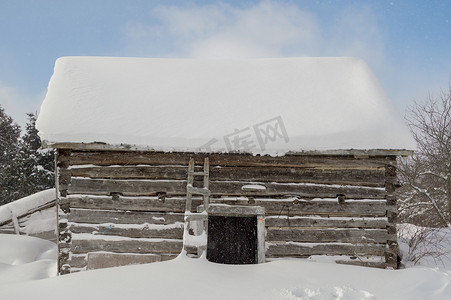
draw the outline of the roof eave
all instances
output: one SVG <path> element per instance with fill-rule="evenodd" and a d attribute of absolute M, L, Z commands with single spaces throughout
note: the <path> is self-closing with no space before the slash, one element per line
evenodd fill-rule
<path fill-rule="evenodd" d="M 99 142 L 87 143 L 65 142 L 50 142 L 44 141 L 42 146 L 46 148 L 65 149 L 69 149 L 85 151 L 151 151 L 162 152 L 149 146 L 122 144 L 115 145 Z M 286 153 L 285 155 L 329 155 L 344 156 L 346 155 L 359 156 L 411 156 L 414 151 L 405 149 L 335 149 L 331 150 L 311 150 L 291 151 Z M 251 154 L 246 152 L 226 152 L 229 153 L 234 153 Z M 195 151 L 183 151 L 186 152 L 197 152 Z M 170 151 L 173 152 L 180 152 L 178 151 Z"/>

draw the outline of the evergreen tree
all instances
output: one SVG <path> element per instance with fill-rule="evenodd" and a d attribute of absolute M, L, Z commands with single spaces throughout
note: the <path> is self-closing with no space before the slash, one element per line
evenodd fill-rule
<path fill-rule="evenodd" d="M 18 152 L 19 146 L 20 128 L 18 124 L 14 122 L 12 118 L 5 113 L 4 109 L 0 106 L 0 205 L 10 202 L 16 197 L 16 181 L 12 175 L 14 172 L 16 163 L 16 156 Z"/>
<path fill-rule="evenodd" d="M 41 148 L 41 142 L 35 127 L 36 115 L 32 113 L 28 114 L 29 121 L 26 126 L 26 132 L 20 140 L 20 135 L 21 131 L 19 125 L 13 122 L 12 118 L 5 114 L 4 110 L 0 105 L 0 205 L 4 204 L 43 190 L 54 187 L 54 171 L 53 150 Z"/>
<path fill-rule="evenodd" d="M 17 179 L 17 193 L 19 198 L 50 188 L 54 186 L 54 169 L 53 150 L 41 148 L 41 143 L 36 127 L 35 129 L 36 115 L 29 112 L 28 116 L 29 120 L 26 126 L 26 132 L 21 141 L 19 146 L 19 150 L 16 157 L 16 164 L 14 177 Z"/>

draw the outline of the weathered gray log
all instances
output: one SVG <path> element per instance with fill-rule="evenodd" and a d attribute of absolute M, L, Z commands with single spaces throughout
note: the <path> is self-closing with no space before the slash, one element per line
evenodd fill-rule
<path fill-rule="evenodd" d="M 90 223 L 99 223 L 97 224 L 105 223 L 128 224 L 141 224 L 145 223 L 156 224 L 172 224 L 176 222 L 184 222 L 184 213 L 171 213 L 149 212 L 145 212 L 110 210 L 82 209 L 72 208 L 71 213 L 68 217 L 69 222 Z"/>
<path fill-rule="evenodd" d="M 144 239 L 117 240 L 87 239 L 78 239 L 75 237 L 72 241 L 72 248 L 71 246 L 72 253 L 78 254 L 79 253 L 85 253 L 97 251 L 104 251 L 120 253 L 141 253 L 145 254 L 150 253 L 167 253 L 178 254 L 182 249 L 183 242 L 180 240 L 160 240 L 156 239 L 155 241 Z"/>
<path fill-rule="evenodd" d="M 190 157 L 194 157 L 197 162 L 203 162 L 205 157 L 209 157 L 211 166 L 257 166 L 300 167 L 327 169 L 337 168 L 338 169 L 365 169 L 370 170 L 379 169 L 383 169 L 387 163 L 395 160 L 395 156 L 389 156 L 362 158 L 356 158 L 352 155 L 326 155 L 322 156 L 296 155 L 288 155 L 276 157 L 268 156 L 255 156 L 248 154 L 239 154 L 235 153 L 221 154 L 215 153 L 201 154 L 173 152 L 169 153 L 157 152 L 93 151 L 72 151 L 70 155 L 70 165 L 77 165 L 91 164 L 100 165 L 160 165 L 164 164 L 169 165 L 188 165 Z"/>
<path fill-rule="evenodd" d="M 135 152 L 145 152 L 154 151 L 153 147 L 139 145 L 121 144 L 112 145 L 101 142 L 83 143 L 70 142 L 56 143 L 51 143 L 44 141 L 44 147 L 50 148 L 67 149 L 71 149 L 81 151 L 114 151 L 118 152 L 122 151 Z M 360 158 L 365 158 L 375 156 L 410 156 L 414 152 L 411 150 L 401 150 L 379 149 L 366 149 L 368 150 L 350 149 L 346 150 L 342 149 L 340 150 L 315 150 L 291 152 L 287 153 L 287 155 L 304 155 L 314 156 L 331 155 L 351 155 Z"/>
<path fill-rule="evenodd" d="M 125 210 L 146 211 L 185 212 L 185 207 L 186 199 L 181 197 L 177 198 L 167 198 L 163 201 L 156 197 L 124 197 L 120 196 L 116 199 L 110 196 L 97 196 L 93 197 L 87 196 L 79 196 L 71 196 L 70 201 L 71 208 L 81 208 L 113 210 Z M 197 199 L 196 199 L 194 204 L 200 205 L 202 201 Z"/>
<path fill-rule="evenodd" d="M 66 263 L 75 268 L 83 268 L 87 266 L 87 255 L 72 255 L 67 261 Z"/>
<path fill-rule="evenodd" d="M 161 261 L 166 261 L 174 259 L 179 255 L 177 254 L 162 254 L 160 255 L 161 257 Z"/>
<path fill-rule="evenodd" d="M 298 201 L 268 200 L 256 199 L 251 203 L 247 200 L 232 200 L 227 198 L 223 199 L 216 198 L 211 200 L 211 203 L 220 203 L 232 205 L 241 205 L 260 206 L 264 207 L 267 215 L 291 216 L 314 215 L 344 216 L 348 217 L 361 216 L 385 216 L 386 212 L 386 204 L 382 201 L 357 201 L 347 202 L 343 204 L 338 204 L 338 202 L 330 201 Z"/>
<path fill-rule="evenodd" d="M 387 227 L 388 223 L 386 218 L 351 218 L 353 219 L 347 218 L 340 219 L 324 217 L 315 217 L 311 218 L 307 217 L 297 217 L 275 216 L 267 216 L 265 219 L 265 225 L 268 227 L 304 227 L 327 228 L 379 228 L 383 229 Z"/>
<path fill-rule="evenodd" d="M 113 225 L 115 224 L 107 225 L 81 224 L 74 223 L 70 225 L 70 230 L 74 233 L 91 233 L 99 236 L 104 235 L 112 235 L 124 237 L 137 238 L 156 238 L 179 239 L 183 239 L 183 223 L 181 223 L 176 227 L 168 225 L 156 225 L 162 228 L 155 229 L 151 226 L 145 225 L 139 226 L 137 225 L 138 228 L 123 228 Z"/>
<path fill-rule="evenodd" d="M 14 228 L 13 227 L 9 227 L 7 228 L 1 228 L 0 230 L 0 234 L 15 234 Z"/>
<path fill-rule="evenodd" d="M 56 242 L 57 240 L 57 236 L 54 229 L 52 230 L 35 233 L 29 234 L 29 236 L 31 236 L 46 240 L 53 242 Z M 56 223 L 56 220 L 55 221 Z"/>
<path fill-rule="evenodd" d="M 357 258 L 353 259 L 355 260 L 337 260 L 336 263 L 338 264 L 342 264 L 359 266 L 377 268 L 381 268 L 383 269 L 387 267 L 386 261 L 385 263 L 382 257 L 382 261 L 370 261 L 360 260 Z"/>
<path fill-rule="evenodd" d="M 281 243 L 277 244 L 273 243 L 268 243 L 267 246 L 266 257 L 281 257 L 285 256 L 302 257 L 313 255 L 321 255 L 325 254 L 330 255 L 338 255 L 361 256 L 367 255 L 384 256 L 385 252 L 385 244 L 369 244 L 365 245 L 359 244 L 332 244 L 323 243 L 325 244 L 291 243 Z"/>
<path fill-rule="evenodd" d="M 385 173 L 384 169 L 370 170 L 348 169 L 338 169 L 297 168 L 281 167 L 216 167 L 212 166 L 210 169 L 210 180 L 215 181 L 250 181 L 273 182 L 277 179 L 277 182 L 283 183 L 290 182 L 297 183 L 301 182 L 316 183 L 347 184 L 380 187 L 385 187 Z M 97 166 L 68 169 L 69 170 L 60 170 L 64 177 L 70 177 L 64 173 L 69 172 L 72 177 L 84 177 L 102 179 L 152 179 L 185 180 L 187 177 L 187 166 L 164 166 Z"/>
<path fill-rule="evenodd" d="M 88 254 L 87 265 L 87 270 L 106 268 L 112 267 L 123 266 L 134 264 L 141 264 L 157 262 L 161 261 L 161 255 L 131 254 L 105 253 L 104 252 L 100 253 L 92 252 Z"/>
<path fill-rule="evenodd" d="M 258 206 L 264 207 L 267 215 L 287 216 L 318 215 L 355 217 L 364 217 L 368 216 L 381 217 L 386 215 L 386 205 L 384 200 L 364 201 L 351 201 L 341 204 L 337 202 L 325 200 L 324 201 L 316 200 L 299 200 L 287 201 L 283 199 L 256 199 L 250 201 L 246 198 L 212 198 L 210 203 L 219 203 L 231 205 Z M 96 209 L 112 209 L 138 211 L 147 211 L 152 210 L 157 211 L 163 209 L 153 206 L 153 201 L 146 201 L 150 199 L 145 197 L 140 200 L 134 198 L 132 202 L 126 197 L 119 197 L 118 201 L 112 201 L 112 197 L 102 197 L 78 196 L 70 199 L 73 212 L 73 208 Z M 178 201 L 184 203 L 184 198 L 175 198 L 174 202 Z M 98 217 L 91 217 L 91 221 L 84 221 L 88 223 L 95 223 L 94 219 Z M 70 220 L 73 221 L 75 216 L 71 212 Z M 196 200 L 196 204 L 200 205 L 202 201 Z M 125 203 L 119 200 L 124 199 L 128 199 Z M 103 213 L 96 212 L 97 216 Z M 165 202 L 170 200 L 167 197 Z M 172 208 L 179 207 L 174 205 Z"/>
<path fill-rule="evenodd" d="M 323 243 L 327 242 L 358 243 L 372 244 L 373 243 L 387 243 L 387 231 L 382 229 L 305 229 L 301 229 L 290 227 L 275 228 L 270 226 L 267 230 L 266 240 L 270 242 L 273 241 L 289 241 L 300 242 Z"/>
<path fill-rule="evenodd" d="M 70 259 L 66 263 L 72 267 L 70 268 L 78 268 L 76 269 L 85 268 L 90 269 L 88 266 L 88 256 L 104 254 L 110 254 L 109 260 L 112 258 L 114 266 L 133 264 L 147 263 L 159 261 L 165 261 L 173 259 L 177 257 L 177 254 L 158 254 L 160 255 L 152 254 L 127 254 L 105 253 L 101 253 L 91 252 L 89 253 L 72 255 Z M 121 258 L 122 263 L 125 259 L 125 264 L 116 264 L 117 260 L 115 258 L 117 257 Z"/>
<path fill-rule="evenodd" d="M 365 256 L 359 257 L 353 256 L 349 256 L 349 260 L 335 260 L 335 263 L 340 264 L 352 265 L 365 267 L 382 268 L 382 269 L 387 267 L 387 265 L 384 261 L 384 257 L 378 256 L 372 256 L 368 258 L 373 258 L 377 260 L 375 261 L 369 261 L 365 259 L 369 256 Z M 277 257 L 269 257 L 265 259 L 267 262 L 274 261 L 280 259 Z M 285 257 L 287 258 L 291 258 L 295 259 L 301 257 L 297 256 L 299 257 Z M 306 258 L 305 259 L 309 257 L 310 256 L 303 257 L 303 259 Z"/>
<path fill-rule="evenodd" d="M 260 195 L 297 195 L 303 197 L 333 198 L 340 194 L 352 199 L 384 199 L 386 195 L 386 191 L 379 188 L 369 188 L 365 187 L 319 184 L 294 184 L 272 183 L 265 183 L 266 190 L 246 191 L 241 188 L 245 185 L 256 184 L 253 182 L 226 182 L 210 181 L 210 190 L 212 195 L 247 195 L 251 196 Z M 68 189 L 68 194 L 81 194 L 108 195 L 112 193 L 134 196 L 155 195 L 159 193 L 165 193 L 168 195 L 182 195 L 186 194 L 186 180 L 119 180 L 99 179 L 71 178 L 71 184 Z"/>

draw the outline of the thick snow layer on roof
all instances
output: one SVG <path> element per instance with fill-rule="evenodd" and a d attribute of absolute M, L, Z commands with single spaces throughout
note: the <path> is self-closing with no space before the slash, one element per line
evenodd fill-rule
<path fill-rule="evenodd" d="M 92 57 L 66 57 L 57 59 L 54 74 L 50 81 L 46 97 L 42 105 L 37 125 L 41 138 L 48 143 L 79 142 L 103 142 L 114 145 L 125 144 L 141 146 L 164 151 L 239 151 L 261 154 L 281 155 L 290 151 L 360 149 L 415 149 L 415 144 L 402 119 L 365 62 L 356 58 L 290 58 L 214 60 L 131 58 Z"/>

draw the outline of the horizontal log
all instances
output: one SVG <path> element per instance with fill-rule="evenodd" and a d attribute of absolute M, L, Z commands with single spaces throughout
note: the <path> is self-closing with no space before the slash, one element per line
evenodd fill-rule
<path fill-rule="evenodd" d="M 328 261 L 333 261 L 338 264 L 352 265 L 357 266 L 377 268 L 387 268 L 388 266 L 383 256 L 362 256 L 358 257 L 354 256 L 348 256 L 347 259 L 341 259 L 333 257 L 327 257 Z M 273 257 L 269 258 L 265 258 L 267 262 L 275 261 L 281 259 L 278 257 Z M 309 259 L 310 261 L 310 256 L 300 259 Z M 368 258 L 372 259 L 374 260 L 368 260 Z M 314 258 L 312 261 L 316 261 Z M 342 257 L 344 256 L 339 256 Z M 291 257 L 286 257 L 289 258 Z M 295 258 L 297 257 L 292 257 Z"/>
<path fill-rule="evenodd" d="M 177 239 L 183 239 L 183 223 L 179 222 L 176 226 L 170 225 L 153 225 L 146 224 L 140 225 L 136 225 L 136 228 L 129 228 L 131 227 L 124 228 L 117 226 L 113 224 L 103 225 L 87 224 L 83 224 L 71 223 L 70 228 L 71 232 L 76 233 L 91 233 L 95 235 L 110 235 L 134 238 L 154 238 Z M 157 226 L 159 228 L 154 228 Z"/>
<path fill-rule="evenodd" d="M 71 165 L 85 165 L 83 164 L 106 165 L 180 165 L 187 166 L 191 156 L 195 158 L 196 163 L 203 164 L 204 158 L 208 157 L 210 161 L 210 166 L 260 166 L 267 167 L 271 166 L 280 167 L 297 167 L 327 169 L 337 168 L 338 169 L 360 169 L 364 170 L 379 169 L 384 169 L 386 164 L 395 161 L 396 156 L 389 156 L 362 158 L 356 158 L 352 155 L 289 155 L 274 157 L 266 155 L 264 156 L 255 156 L 248 154 L 239 154 L 235 153 L 221 154 L 216 153 L 204 154 L 185 153 L 175 152 L 166 153 L 160 152 L 138 152 L 116 151 L 71 151 L 69 160 Z"/>
<path fill-rule="evenodd" d="M 369 244 L 365 245 L 359 244 L 360 245 L 352 244 L 340 244 L 328 243 L 320 244 L 314 243 L 310 244 L 306 243 L 267 243 L 266 257 L 281 257 L 285 256 L 302 257 L 306 257 L 312 255 L 337 255 L 360 256 L 369 255 L 384 256 L 385 250 L 385 244 Z"/>
<path fill-rule="evenodd" d="M 108 253 L 102 252 L 100 253 L 96 252 L 92 252 L 88 254 L 87 267 L 88 270 L 106 268 L 122 266 L 130 265 L 135 264 L 143 264 L 157 262 L 161 261 L 161 255 L 132 254 L 128 254 Z"/>
<path fill-rule="evenodd" d="M 265 189 L 248 191 L 241 188 L 245 185 L 255 184 L 255 182 L 235 182 L 237 181 L 226 182 L 210 181 L 210 190 L 212 195 L 234 195 L 238 196 L 271 195 L 297 195 L 303 197 L 311 197 L 332 198 L 338 195 L 345 195 L 346 198 L 359 199 L 367 198 L 372 199 L 384 199 L 386 195 L 386 191 L 380 188 L 374 188 L 353 186 L 337 185 L 315 184 L 294 184 L 272 183 L 264 183 Z M 68 194 L 83 194 L 106 195 L 113 193 L 118 193 L 124 195 L 155 195 L 159 193 L 165 193 L 168 195 L 182 195 L 186 194 L 186 180 L 121 180 L 99 179 L 72 178 L 71 183 L 68 189 Z"/>
<path fill-rule="evenodd" d="M 370 261 L 360 260 L 357 258 L 354 260 L 337 260 L 336 263 L 339 264 L 351 265 L 358 266 L 366 267 L 379 268 L 384 269 L 388 267 L 386 262 L 382 260 L 383 261 Z"/>
<path fill-rule="evenodd" d="M 316 215 L 344 216 L 348 217 L 363 216 L 370 216 L 377 217 L 386 215 L 386 206 L 384 201 L 357 201 L 347 202 L 343 204 L 333 201 L 323 200 L 285 201 L 282 199 L 276 200 L 256 199 L 251 203 L 244 199 L 228 199 L 230 198 L 220 199 L 215 198 L 211 199 L 211 203 L 221 203 L 231 205 L 237 205 L 260 206 L 265 208 L 266 215 L 291 216 Z"/>
<path fill-rule="evenodd" d="M 387 243 L 387 231 L 382 229 L 371 229 L 367 230 L 361 229 L 301 229 L 290 227 L 269 227 L 267 230 L 266 241 L 286 241 L 320 243 L 331 242 L 354 243 Z"/>
<path fill-rule="evenodd" d="M 275 216 L 267 216 L 265 219 L 265 226 L 270 227 L 304 227 L 327 228 L 379 228 L 384 229 L 388 226 L 388 222 L 386 218 L 343 218 L 313 217 L 297 217 Z"/>
<path fill-rule="evenodd" d="M 157 240 L 153 241 L 146 239 L 114 240 L 92 239 L 77 239 L 76 235 L 74 235 L 72 240 L 71 251 L 76 254 L 100 251 L 105 251 L 119 253 L 133 253 L 150 254 L 148 253 L 156 254 L 160 253 L 177 254 L 181 252 L 182 248 L 182 240 Z"/>
<path fill-rule="evenodd" d="M 119 196 L 115 199 L 111 196 L 93 196 L 71 195 L 69 199 L 71 208 L 103 209 L 106 210 L 120 210 L 143 211 L 151 211 L 177 212 L 181 213 L 185 211 L 186 203 L 186 198 L 165 198 L 164 201 L 152 196 L 148 197 L 135 197 Z M 201 198 L 193 201 L 195 205 L 200 205 L 202 202 Z"/>
<path fill-rule="evenodd" d="M 73 150 L 84 151 L 119 151 L 123 152 L 127 151 L 138 152 L 143 152 L 154 151 L 152 147 L 139 145 L 119 144 L 112 145 L 101 142 L 83 143 L 73 142 L 49 143 L 44 141 L 43 144 L 45 148 L 56 148 L 60 151 L 69 151 Z M 358 149 L 341 149 L 339 150 L 314 150 L 294 152 L 287 153 L 287 155 L 309 155 L 313 156 L 324 155 L 350 155 L 367 157 L 370 156 L 410 156 L 414 152 L 411 150 L 375 149 L 360 150 Z"/>
<path fill-rule="evenodd" d="M 282 167 L 217 167 L 211 166 L 209 175 L 210 181 L 245 181 L 276 182 L 285 183 L 289 182 L 298 183 L 302 182 L 313 183 L 344 184 L 385 187 L 385 172 L 383 168 L 375 170 L 341 169 L 296 168 Z M 84 177 L 102 179 L 148 179 L 185 180 L 187 177 L 187 166 L 90 166 L 65 170 L 61 170 L 61 175 L 68 171 L 72 177 Z M 63 175 L 64 179 L 69 176 Z"/>
<path fill-rule="evenodd" d="M 366 256 L 361 257 L 363 258 L 352 256 L 351 255 L 349 260 L 335 260 L 335 263 L 340 264 L 359 266 L 366 267 L 378 268 L 382 268 L 383 269 L 387 267 L 387 265 L 384 261 L 384 257 L 374 256 L 377 260 L 381 259 L 381 261 L 372 261 L 364 260 L 368 257 Z M 281 259 L 278 257 L 273 257 L 269 258 L 265 258 L 267 262 L 275 261 Z M 308 258 L 308 255 L 307 257 L 304 258 Z M 295 258 L 297 257 L 292 257 Z"/>
<path fill-rule="evenodd" d="M 211 204 L 221 204 L 251 206 L 260 206 L 265 208 L 266 215 L 289 216 L 316 215 L 344 216 L 349 217 L 381 217 L 386 215 L 387 207 L 384 200 L 358 201 L 350 201 L 340 204 L 333 199 L 313 200 L 300 200 L 296 198 L 280 199 L 261 199 L 259 198 L 250 200 L 244 197 L 230 197 L 226 198 L 210 198 Z M 173 203 L 168 206 L 149 197 L 118 197 L 118 199 L 113 201 L 111 196 L 100 197 L 80 196 L 76 195 L 70 197 L 71 205 L 71 211 L 73 211 L 69 217 L 69 221 L 78 222 L 82 221 L 73 221 L 77 216 L 73 214 L 89 213 L 89 209 L 113 209 L 127 211 L 164 211 L 169 208 L 184 207 L 177 211 L 181 214 L 184 212 L 185 198 L 166 198 L 165 203 Z M 85 219 L 84 223 L 99 223 L 98 219 L 102 212 L 98 211 L 93 213 L 89 220 Z M 193 209 L 203 202 L 200 200 L 193 200 Z M 82 208 L 88 210 L 80 211 L 74 210 L 74 208 Z M 105 214 L 113 214 L 106 210 Z M 148 220 L 147 224 L 154 221 Z M 180 204 L 175 205 L 176 201 Z M 117 214 L 113 215 L 118 218 Z M 155 203 L 159 204 L 154 206 Z"/>
<path fill-rule="evenodd" d="M 71 267 L 78 268 L 83 268 L 87 266 L 87 254 L 85 255 L 71 255 L 70 257 L 65 263 L 70 265 Z"/>
<path fill-rule="evenodd" d="M 57 236 L 54 229 L 52 230 L 50 230 L 37 233 L 27 234 L 30 236 L 35 237 L 53 242 L 56 242 L 57 240 Z M 56 221 L 56 215 L 55 217 L 55 223 Z"/>
<path fill-rule="evenodd" d="M 142 224 L 146 223 L 155 224 L 173 224 L 177 222 L 184 222 L 184 213 L 170 213 L 148 212 L 126 211 L 113 210 L 115 211 L 106 210 L 84 209 L 71 208 L 71 212 L 68 216 L 68 222 L 89 223 L 99 223 L 97 224 L 105 223 L 128 224 Z"/>
<path fill-rule="evenodd" d="M 166 261 L 174 259 L 177 257 L 178 257 L 179 254 L 163 254 L 159 255 L 161 256 L 161 261 Z"/>

